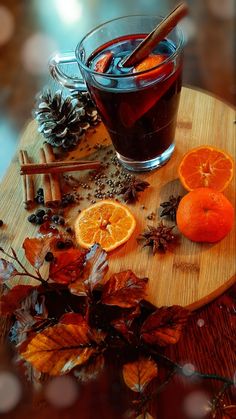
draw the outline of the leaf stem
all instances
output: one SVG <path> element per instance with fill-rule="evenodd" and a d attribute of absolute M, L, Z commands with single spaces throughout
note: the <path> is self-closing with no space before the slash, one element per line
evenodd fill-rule
<path fill-rule="evenodd" d="M 194 370 L 190 377 L 195 376 L 199 377 L 203 379 L 208 379 L 217 380 L 225 383 L 229 385 L 230 386 L 234 384 L 233 380 L 229 379 L 231 378 L 221 376 L 216 374 L 212 374 L 204 373 Z M 166 356 L 162 354 L 152 350 L 151 351 L 158 359 L 162 359 L 163 360 L 167 363 L 174 368 L 175 368 L 176 372 L 178 372 L 183 375 L 185 375 L 183 371 L 183 366 L 173 361 Z"/>

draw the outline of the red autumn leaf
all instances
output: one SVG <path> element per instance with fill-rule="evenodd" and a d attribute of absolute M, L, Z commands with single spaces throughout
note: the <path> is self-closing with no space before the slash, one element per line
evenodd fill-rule
<path fill-rule="evenodd" d="M 46 237 L 44 238 L 26 238 L 23 243 L 23 247 L 25 251 L 25 255 L 27 259 L 30 263 L 35 269 L 39 269 L 43 264 L 45 259 L 46 254 L 50 251 L 52 246 L 52 242 L 54 241 L 54 238 L 50 237 Z"/>
<path fill-rule="evenodd" d="M 51 263 L 49 273 L 51 279 L 58 283 L 67 284 L 77 280 L 81 275 L 83 271 L 83 266 L 86 252 L 75 248 L 72 248 L 64 252 L 60 252 L 54 253 L 54 259 Z"/>
<path fill-rule="evenodd" d="M 32 291 L 35 287 L 34 286 L 26 285 L 17 285 L 10 290 L 9 289 L 7 293 L 2 295 L 0 299 L 0 311 L 1 315 L 5 315 L 4 316 L 13 314 L 16 309 L 19 308 L 20 304 Z"/>
<path fill-rule="evenodd" d="M 18 274 L 18 271 L 16 270 L 14 265 L 10 262 L 4 259 L 0 258 L 0 283 L 9 280 Z"/>
<path fill-rule="evenodd" d="M 125 308 L 129 308 L 134 306 L 144 299 L 146 295 L 146 288 L 147 278 L 138 278 L 131 270 L 127 270 L 116 274 L 113 274 L 103 287 L 102 298 L 102 303 L 109 305 L 114 305 Z"/>
<path fill-rule="evenodd" d="M 38 371 L 46 373 L 53 376 L 66 374 L 76 366 L 84 364 L 96 350 L 95 344 L 93 348 L 92 343 L 89 326 L 85 322 L 80 325 L 70 324 L 58 324 L 52 327 L 48 327 L 41 332 L 35 335 L 28 343 L 27 347 L 22 351 L 20 351 L 22 357 L 33 365 Z"/>
<path fill-rule="evenodd" d="M 85 267 L 83 276 L 85 284 L 88 285 L 88 286 L 91 291 L 95 288 L 97 284 L 101 282 L 105 275 L 108 269 L 107 254 L 102 248 L 99 244 L 96 244 L 91 247 L 90 251 L 86 254 L 85 263 Z"/>
<path fill-rule="evenodd" d="M 141 330 L 141 338 L 147 343 L 153 345 L 165 346 L 170 344 L 174 344 L 178 342 L 182 333 L 182 330 L 186 323 L 189 315 L 189 311 L 180 306 L 175 305 L 175 306 L 166 307 L 162 307 L 158 309 L 147 318 L 143 324 Z"/>
<path fill-rule="evenodd" d="M 132 341 L 133 332 L 132 330 L 132 326 L 134 319 L 140 315 L 140 308 L 141 307 L 137 306 L 136 307 L 127 313 L 123 313 L 121 317 L 112 321 L 111 323 L 114 328 L 124 337 L 126 338 L 128 342 Z"/>
<path fill-rule="evenodd" d="M 47 221 L 40 225 L 39 229 L 39 233 L 43 236 L 48 236 L 50 233 L 50 235 L 59 236 L 59 232 L 58 228 L 57 228 L 49 221 Z"/>
<path fill-rule="evenodd" d="M 236 405 L 229 405 L 227 406 L 226 406 L 222 409 L 224 414 L 223 415 L 222 419 L 234 419 L 236 416 Z"/>
<path fill-rule="evenodd" d="M 99 354 L 95 357 L 91 357 L 86 364 L 85 364 L 80 367 L 75 369 L 74 374 L 75 376 L 80 382 L 85 383 L 87 382 L 96 380 L 97 378 L 104 368 L 105 362 L 104 356 L 101 354 Z"/>
<path fill-rule="evenodd" d="M 72 324 L 81 325 L 81 323 L 86 323 L 82 315 L 78 313 L 71 312 L 67 312 L 69 313 L 65 313 L 60 319 L 59 322 L 65 324 Z"/>
<path fill-rule="evenodd" d="M 78 296 L 86 296 L 87 294 L 87 288 L 82 279 L 80 279 L 68 285 L 68 287 L 71 293 Z"/>
<path fill-rule="evenodd" d="M 146 387 L 153 379 L 157 377 L 158 373 L 158 368 L 156 363 L 151 359 L 145 358 L 141 358 L 137 360 L 137 361 L 125 364 L 123 367 L 123 377 L 126 384 L 132 391 L 137 392 L 143 392 Z"/>

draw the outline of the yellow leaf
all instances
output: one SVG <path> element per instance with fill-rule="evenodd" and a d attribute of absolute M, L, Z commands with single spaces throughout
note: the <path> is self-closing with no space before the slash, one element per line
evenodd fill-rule
<path fill-rule="evenodd" d="M 86 362 L 95 351 L 97 349 L 92 346 L 91 340 L 93 336 L 86 322 L 79 324 L 58 324 L 52 327 L 45 329 L 40 333 L 36 334 L 29 342 L 26 348 L 21 352 L 21 356 L 32 364 L 38 371 L 46 373 L 50 375 L 62 375 L 67 373 L 76 366 L 81 365 Z"/>

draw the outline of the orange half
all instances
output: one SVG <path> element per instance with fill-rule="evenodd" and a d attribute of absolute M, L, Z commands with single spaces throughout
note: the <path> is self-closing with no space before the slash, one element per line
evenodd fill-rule
<path fill-rule="evenodd" d="M 78 216 L 75 222 L 75 233 L 76 239 L 79 245 L 84 248 L 90 248 L 95 243 L 99 243 L 102 247 L 102 248 L 108 252 L 113 250 L 127 241 L 131 236 L 136 226 L 136 222 L 134 217 L 128 208 L 128 207 L 112 200 L 103 200 L 83 210 Z"/>
<path fill-rule="evenodd" d="M 191 150 L 185 154 L 179 166 L 178 172 L 180 180 L 184 187 L 189 191 L 195 190 L 196 188 L 205 187 L 211 188 L 218 191 L 223 191 L 228 185 L 232 179 L 234 170 L 234 162 L 231 156 L 225 151 L 212 146 L 204 145 Z"/>

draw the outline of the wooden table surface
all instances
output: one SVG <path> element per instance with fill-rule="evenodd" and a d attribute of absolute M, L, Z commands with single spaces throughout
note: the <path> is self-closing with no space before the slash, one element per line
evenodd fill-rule
<path fill-rule="evenodd" d="M 212 302 L 193 312 L 190 318 L 183 337 L 178 344 L 168 347 L 164 353 L 168 358 L 181 365 L 186 365 L 187 371 L 189 367 L 206 374 L 212 374 L 227 377 L 235 381 L 236 365 L 235 361 L 236 339 L 236 285 Z M 130 397 L 130 393 L 122 390 L 119 383 L 119 375 L 115 368 L 110 367 L 101 377 L 98 381 L 84 388 L 80 388 L 76 402 L 68 408 L 60 409 L 54 407 L 46 401 L 42 392 L 34 392 L 24 391 L 22 399 L 15 409 L 1 417 L 9 419 L 35 418 L 60 418 L 67 419 L 77 417 L 84 419 L 97 418 L 102 419 L 123 418 L 123 413 L 127 407 L 127 401 Z M 223 393 L 223 382 L 214 379 L 192 378 L 175 375 L 159 394 L 153 404 L 150 412 L 156 419 L 191 419 L 203 417 L 208 418 L 226 419 L 235 417 L 232 408 L 227 408 L 225 412 L 231 412 L 229 417 L 223 411 L 224 407 L 233 405 L 236 391 L 235 386 L 232 386 Z M 19 224 L 20 217 L 16 215 L 18 210 L 16 204 L 13 209 L 9 204 L 7 208 L 2 205 L 9 192 L 8 174 L 6 174 L 1 191 L 2 200 L 1 209 L 5 208 L 5 214 L 13 211 L 16 217 L 13 223 L 15 227 L 10 225 L 0 232 L 0 244 L 9 243 L 9 236 L 14 243 L 17 232 L 15 223 Z M 3 345 L 1 349 L 0 366 L 3 370 L 17 371 L 11 361 L 11 351 Z M 7 322 L 2 319 L 2 342 L 4 342 L 4 335 L 7 328 Z M 222 103 L 222 120 L 227 119 L 224 113 L 228 108 L 231 115 L 232 110 Z M 209 100 L 215 110 L 217 109 L 214 98 Z M 216 400 L 216 412 L 212 412 L 212 403 Z M 197 412 L 194 417 L 195 402 Z M 23 217 L 21 223 L 19 232 L 22 228 Z M 13 166 L 18 164 L 14 159 Z M 186 116 L 190 117 L 186 109 Z M 10 236 L 7 232 L 9 226 Z M 199 97 L 200 93 L 194 93 Z M 210 139 L 210 131 L 207 135 Z M 197 416 L 202 412 L 202 416 Z M 206 97 L 203 93 L 202 98 Z"/>

